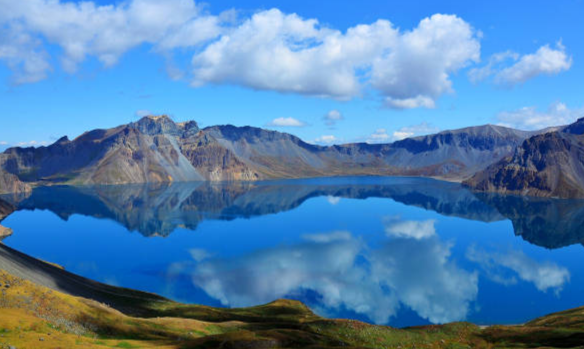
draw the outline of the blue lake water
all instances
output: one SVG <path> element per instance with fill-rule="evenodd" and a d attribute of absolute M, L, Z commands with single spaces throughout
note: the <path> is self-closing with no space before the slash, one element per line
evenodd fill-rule
<path fill-rule="evenodd" d="M 457 184 L 417 178 L 371 178 L 365 177 L 222 184 L 193 183 L 153 186 L 50 187 L 36 189 L 28 198 L 4 197 L 19 208 L 1 223 L 15 231 L 4 243 L 32 256 L 62 265 L 69 271 L 110 284 L 154 292 L 178 301 L 216 306 L 237 307 L 264 304 L 279 298 L 300 299 L 317 313 L 329 317 L 351 318 L 398 327 L 466 320 L 481 324 L 507 324 L 520 323 L 548 313 L 584 305 L 584 249 L 584 201 L 524 198 L 509 196 L 474 194 Z"/>

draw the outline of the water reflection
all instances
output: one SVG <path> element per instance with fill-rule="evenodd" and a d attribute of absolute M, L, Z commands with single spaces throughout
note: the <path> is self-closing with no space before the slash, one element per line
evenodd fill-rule
<path fill-rule="evenodd" d="M 559 248 L 571 245 L 584 243 L 584 200 L 566 200 L 486 194 L 477 194 L 476 196 L 485 203 L 499 212 L 507 219 L 511 220 L 516 235 L 533 244 L 551 249 Z"/>
<path fill-rule="evenodd" d="M 182 265 L 183 271 L 175 268 L 174 272 L 190 273 L 193 283 L 226 306 L 248 306 L 265 303 L 278 298 L 294 296 L 299 292 L 312 292 L 320 295 L 319 301 L 308 304 L 326 313 L 343 308 L 365 316 L 375 323 L 387 323 L 397 312 L 400 306 L 410 307 L 421 317 L 433 323 L 441 323 L 466 319 L 470 304 L 476 297 L 478 290 L 478 276 L 476 272 L 468 272 L 459 267 L 451 259 L 451 244 L 443 241 L 435 234 L 418 238 L 414 232 L 389 239 L 375 248 L 346 230 L 337 232 L 304 235 L 302 243 L 289 246 L 279 246 L 263 249 L 235 258 L 197 258 L 198 263 Z M 197 256 L 213 256 L 213 251 L 197 251 Z"/>
<path fill-rule="evenodd" d="M 338 204 L 341 199 L 389 198 L 401 203 L 433 211 L 445 216 L 450 216 L 485 222 L 511 220 L 516 234 L 532 244 L 552 249 L 584 242 L 584 200 L 557 200 L 498 195 L 475 194 L 457 184 L 425 179 L 410 178 L 376 179 L 372 178 L 352 184 L 350 179 L 331 179 L 253 183 L 177 183 L 170 185 L 138 185 L 83 187 L 43 187 L 35 189 L 29 197 L 5 197 L 4 200 L 15 204 L 18 210 L 29 210 L 40 209 L 49 210 L 66 220 L 74 214 L 113 219 L 132 231 L 137 231 L 146 236 L 167 236 L 181 226 L 195 231 L 202 220 L 209 219 L 227 220 L 258 216 L 293 210 L 311 198 L 323 196 L 333 205 Z M 426 226 L 417 226 L 417 234 L 423 234 L 429 226 L 426 222 Z M 394 232 L 407 227 L 389 225 Z"/>
<path fill-rule="evenodd" d="M 555 263 L 547 261 L 540 262 L 529 257 L 522 251 L 514 249 L 509 249 L 501 251 L 487 251 L 476 246 L 472 246 L 467 249 L 466 257 L 470 260 L 476 262 L 481 265 L 486 276 L 495 282 L 505 285 L 513 285 L 518 283 L 517 277 L 524 281 L 532 283 L 539 291 L 546 292 L 551 289 L 557 294 L 561 291 L 565 283 L 569 281 L 570 277 L 570 272 L 564 267 L 560 266 Z"/>
<path fill-rule="evenodd" d="M 35 189 L 29 197 L 2 197 L 8 204 L 0 206 L 21 212 L 23 219 L 6 221 L 16 232 L 6 243 L 42 259 L 51 260 L 85 276 L 157 293 L 183 301 L 226 306 L 250 306 L 270 302 L 278 298 L 298 298 L 320 314 L 333 317 L 353 317 L 383 324 L 412 325 L 467 320 L 490 323 L 505 322 L 517 323 L 547 313 L 579 305 L 584 278 L 579 271 L 580 260 L 567 249 L 556 248 L 584 242 L 584 202 L 475 194 L 457 184 L 417 178 L 338 178 L 310 180 L 254 183 L 177 183 L 170 185 L 140 185 L 85 187 L 44 187 Z M 46 234 L 27 222 L 32 216 L 47 220 L 56 227 Z M 556 250 L 551 252 L 513 238 L 510 221 L 515 233 L 533 244 Z M 137 231 L 146 236 L 164 236 L 168 239 L 147 239 L 120 231 Z M 48 210 L 69 223 L 35 210 Z M 494 316 L 489 308 L 505 307 Z M 539 304 L 537 313 L 532 312 L 534 303 Z M 200 225 L 206 219 L 214 224 Z"/>

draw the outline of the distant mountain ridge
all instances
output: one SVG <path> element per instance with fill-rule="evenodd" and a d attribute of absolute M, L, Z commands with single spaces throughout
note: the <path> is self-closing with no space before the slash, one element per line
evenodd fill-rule
<path fill-rule="evenodd" d="M 522 195 L 568 198 L 584 198 L 584 117 L 572 124 L 561 128 L 556 131 L 544 133 L 528 138 L 516 149 L 512 156 L 507 157 L 479 172 L 465 182 L 469 187 L 480 191 L 506 193 Z"/>
<path fill-rule="evenodd" d="M 52 145 L 36 148 L 10 148 L 0 155 L 0 193 L 25 191 L 29 185 L 63 184 L 76 185 L 211 181 L 256 180 L 286 178 L 299 178 L 346 175 L 421 176 L 461 181 L 512 155 L 520 144 L 538 132 L 529 132 L 491 125 L 472 127 L 402 140 L 386 144 L 357 143 L 328 146 L 320 146 L 307 143 L 294 135 L 252 127 L 237 127 L 229 125 L 213 126 L 201 129 L 195 121 L 176 123 L 167 116 L 146 116 L 135 122 L 109 129 L 99 129 L 87 132 L 73 140 L 63 137 Z"/>

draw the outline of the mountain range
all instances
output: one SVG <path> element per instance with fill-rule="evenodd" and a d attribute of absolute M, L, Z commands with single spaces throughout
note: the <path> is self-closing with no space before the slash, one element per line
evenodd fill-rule
<path fill-rule="evenodd" d="M 268 179 L 317 177 L 348 175 L 407 176 L 431 177 L 455 181 L 462 181 L 471 188 L 481 191 L 509 192 L 529 195 L 571 197 L 584 196 L 584 134 L 583 119 L 572 125 L 533 132 L 522 131 L 500 126 L 488 125 L 460 129 L 383 144 L 356 143 L 330 146 L 320 146 L 307 143 L 292 135 L 260 128 L 225 125 L 200 128 L 195 121 L 176 123 L 167 116 L 146 116 L 135 122 L 109 129 L 99 129 L 87 132 L 71 141 L 65 136 L 47 147 L 10 148 L 0 155 L 0 193 L 27 192 L 33 186 L 58 184 L 77 185 L 210 181 L 252 181 Z"/>

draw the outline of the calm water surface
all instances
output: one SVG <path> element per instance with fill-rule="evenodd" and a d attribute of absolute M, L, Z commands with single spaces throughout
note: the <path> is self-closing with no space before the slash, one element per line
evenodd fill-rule
<path fill-rule="evenodd" d="M 323 179 L 231 184 L 186 183 L 167 186 L 106 186 L 90 188 L 53 187 L 36 189 L 28 198 L 5 197 L 19 208 L 1 223 L 15 231 L 4 243 L 32 256 L 60 264 L 72 272 L 110 284 L 154 292 L 178 301 L 229 307 L 253 306 L 282 298 L 298 299 L 310 306 L 316 313 L 329 317 L 353 318 L 375 323 L 405 326 L 466 320 L 481 324 L 518 323 L 552 312 L 584 305 L 584 201 L 530 199 L 508 196 L 474 194 L 457 184 L 414 178 L 331 178 Z"/>

